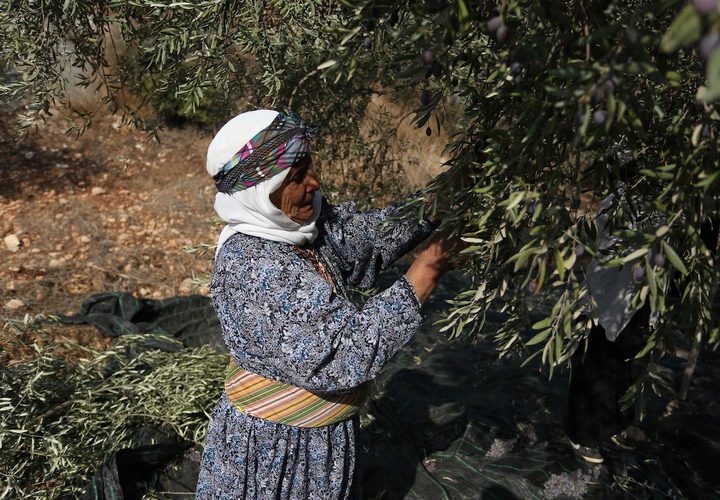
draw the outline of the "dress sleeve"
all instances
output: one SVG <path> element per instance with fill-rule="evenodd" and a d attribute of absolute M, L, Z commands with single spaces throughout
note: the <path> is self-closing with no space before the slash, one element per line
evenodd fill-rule
<path fill-rule="evenodd" d="M 350 390 L 375 377 L 383 366 L 412 338 L 421 322 L 420 307 L 412 285 L 403 277 L 387 289 L 367 301 L 360 309 L 336 293 L 307 260 L 297 256 L 286 245 L 273 243 L 254 245 L 258 248 L 241 248 L 241 238 L 234 238 L 221 253 L 217 262 L 212 288 L 213 301 L 222 326 L 226 343 L 238 366 L 261 375 L 317 392 L 342 392 Z"/>
<path fill-rule="evenodd" d="M 367 288 L 373 285 L 378 273 L 385 269 L 397 259 L 416 247 L 435 229 L 436 225 L 426 220 L 419 222 L 415 219 L 391 221 L 392 217 L 398 215 L 403 203 L 399 203 L 380 209 L 359 212 L 353 201 L 334 206 L 323 200 L 323 210 L 320 222 L 326 239 L 336 255 L 340 258 L 340 265 L 345 275 L 346 283 L 359 288 Z"/>

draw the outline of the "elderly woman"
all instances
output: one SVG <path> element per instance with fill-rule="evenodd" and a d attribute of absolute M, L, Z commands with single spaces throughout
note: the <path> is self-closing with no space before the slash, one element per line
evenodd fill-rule
<path fill-rule="evenodd" d="M 218 186 L 215 209 L 228 224 L 220 235 L 211 288 L 212 298 L 231 357 L 224 391 L 211 417 L 197 488 L 197 498 L 308 499 L 348 498 L 353 487 L 358 410 L 367 395 L 367 383 L 414 335 L 422 320 L 420 309 L 449 263 L 451 244 L 437 238 L 419 254 L 405 275 L 359 308 L 348 299 L 347 287 L 370 288 L 381 270 L 424 240 L 433 229 L 432 223 L 411 221 L 381 224 L 397 213 L 398 206 L 359 213 L 351 202 L 332 207 L 320 194 L 310 155 L 310 138 L 313 130 L 296 117 L 265 109 L 235 116 L 218 133 L 208 148 L 207 168 Z"/>

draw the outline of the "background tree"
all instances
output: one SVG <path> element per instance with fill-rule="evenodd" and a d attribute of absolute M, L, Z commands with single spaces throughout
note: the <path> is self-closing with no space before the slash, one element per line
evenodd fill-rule
<path fill-rule="evenodd" d="M 19 70 L 21 77 L 3 82 L 0 92 L 5 98 L 32 95 L 30 123 L 65 96 L 68 64 L 82 69 L 86 84 L 98 87 L 110 108 L 151 131 L 157 127 L 157 115 L 169 101 L 182 114 L 221 110 L 218 117 L 248 106 L 288 106 L 326 129 L 319 145 L 328 166 L 348 155 L 376 158 L 371 176 L 382 172 L 388 136 L 380 131 L 371 142 L 360 128 L 370 95 L 384 93 L 394 97 L 417 96 L 414 123 L 429 135 L 450 130 L 447 170 L 424 191 L 415 208 L 422 214 L 427 199 L 448 230 L 463 234 L 472 285 L 454 300 L 444 328 L 454 336 L 494 337 L 501 355 L 512 352 L 541 357 L 551 372 L 585 344 L 589 324 L 585 317 L 589 305 L 580 262 L 591 255 L 607 266 L 632 265 L 638 286 L 634 307 L 647 303 L 658 318 L 641 356 L 672 351 L 675 340 L 686 338 L 696 357 L 703 342 L 717 345 L 718 221 L 717 111 L 713 102 L 720 94 L 720 52 L 718 45 L 718 7 L 715 0 L 603 1 L 391 1 L 154 1 L 150 0 L 76 1 L 10 0 L 0 16 L 1 66 Z M 608 227 L 618 243 L 601 251 L 597 246 L 597 202 L 613 193 L 617 201 L 608 208 Z M 489 308 L 498 308 L 508 315 L 500 331 L 484 332 L 483 320 Z"/>

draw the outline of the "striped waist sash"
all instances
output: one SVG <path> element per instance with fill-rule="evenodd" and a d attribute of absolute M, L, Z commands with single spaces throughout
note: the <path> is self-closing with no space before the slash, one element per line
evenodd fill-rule
<path fill-rule="evenodd" d="M 250 415 L 277 423 L 297 427 L 321 427 L 341 422 L 353 416 L 364 402 L 368 392 L 366 384 L 349 393 L 326 395 L 316 394 L 295 386 L 266 378 L 238 367 L 231 357 L 225 381 L 225 390 L 231 403 L 239 410 Z"/>

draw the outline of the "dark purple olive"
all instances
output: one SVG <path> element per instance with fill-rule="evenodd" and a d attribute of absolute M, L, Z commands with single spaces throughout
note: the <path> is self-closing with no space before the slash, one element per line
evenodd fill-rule
<path fill-rule="evenodd" d="M 694 4 L 695 8 L 700 14 L 704 15 L 708 15 L 716 11 L 717 7 L 717 0 L 694 0 Z"/>
<path fill-rule="evenodd" d="M 422 105 L 424 106 L 429 104 L 431 100 L 431 94 L 428 90 L 424 90 L 421 94 L 420 100 Z"/>
<path fill-rule="evenodd" d="M 605 88 L 607 92 L 613 93 L 616 89 L 619 84 L 619 79 L 615 76 L 611 76 L 613 77 L 608 78 L 605 83 Z"/>
<path fill-rule="evenodd" d="M 661 253 L 657 253 L 654 257 L 654 262 L 656 266 L 660 267 L 664 267 L 665 263 L 665 256 Z"/>
<path fill-rule="evenodd" d="M 639 266 L 635 268 L 633 272 L 633 276 L 636 281 L 638 281 L 642 280 L 645 274 L 645 270 L 643 266 Z"/>
<path fill-rule="evenodd" d="M 501 19 L 499 16 L 495 16 L 490 19 L 487 24 L 488 31 L 492 33 L 496 32 L 501 25 L 503 24 Z"/>
<path fill-rule="evenodd" d="M 575 116 L 576 122 L 578 125 L 582 125 L 584 123 L 586 115 L 585 114 L 583 111 L 578 111 Z"/>
<path fill-rule="evenodd" d="M 574 248 L 575 255 L 579 257 L 580 256 L 581 256 L 585 253 L 585 249 L 583 245 L 579 244 L 577 244 Z"/>
<path fill-rule="evenodd" d="M 527 210 L 528 214 L 532 216 L 534 213 L 536 206 L 536 201 L 534 200 L 530 200 L 527 205 Z"/>
<path fill-rule="evenodd" d="M 368 36 L 363 39 L 363 46 L 366 50 L 370 50 L 373 44 L 372 38 Z"/>
<path fill-rule="evenodd" d="M 709 60 L 711 56 L 714 51 L 720 44 L 720 36 L 716 33 L 711 33 L 702 38 L 699 47 L 700 53 L 704 60 Z"/>
<path fill-rule="evenodd" d="M 537 292 L 538 288 L 538 282 L 535 280 L 531 280 L 528 285 L 528 290 L 531 294 L 535 294 Z"/>
<path fill-rule="evenodd" d="M 425 131 L 426 135 L 427 136 L 431 136 L 432 132 L 432 131 L 431 127 L 427 127 Z"/>
<path fill-rule="evenodd" d="M 432 75 L 436 77 L 436 78 L 440 78 L 442 75 L 442 69 L 443 71 L 442 65 L 440 65 L 437 61 L 433 61 L 431 68 Z"/>
<path fill-rule="evenodd" d="M 602 124 L 605 122 L 606 118 L 606 112 L 603 110 L 596 110 L 593 115 L 593 119 L 596 124 Z"/>
<path fill-rule="evenodd" d="M 522 64 L 516 61 L 511 63 L 509 67 L 511 72 L 513 76 L 518 76 L 522 71 Z"/>
<path fill-rule="evenodd" d="M 508 29 L 506 25 L 502 25 L 497 29 L 496 34 L 496 39 L 500 42 L 504 42 L 506 39 L 508 35 Z"/>
<path fill-rule="evenodd" d="M 593 92 L 593 101 L 597 103 L 602 102 L 605 98 L 605 92 L 602 87 L 598 86 L 596 86 Z"/>
<path fill-rule="evenodd" d="M 432 51 L 428 49 L 424 49 L 422 52 L 422 60 L 425 65 L 430 64 L 433 60 L 433 55 Z"/>

